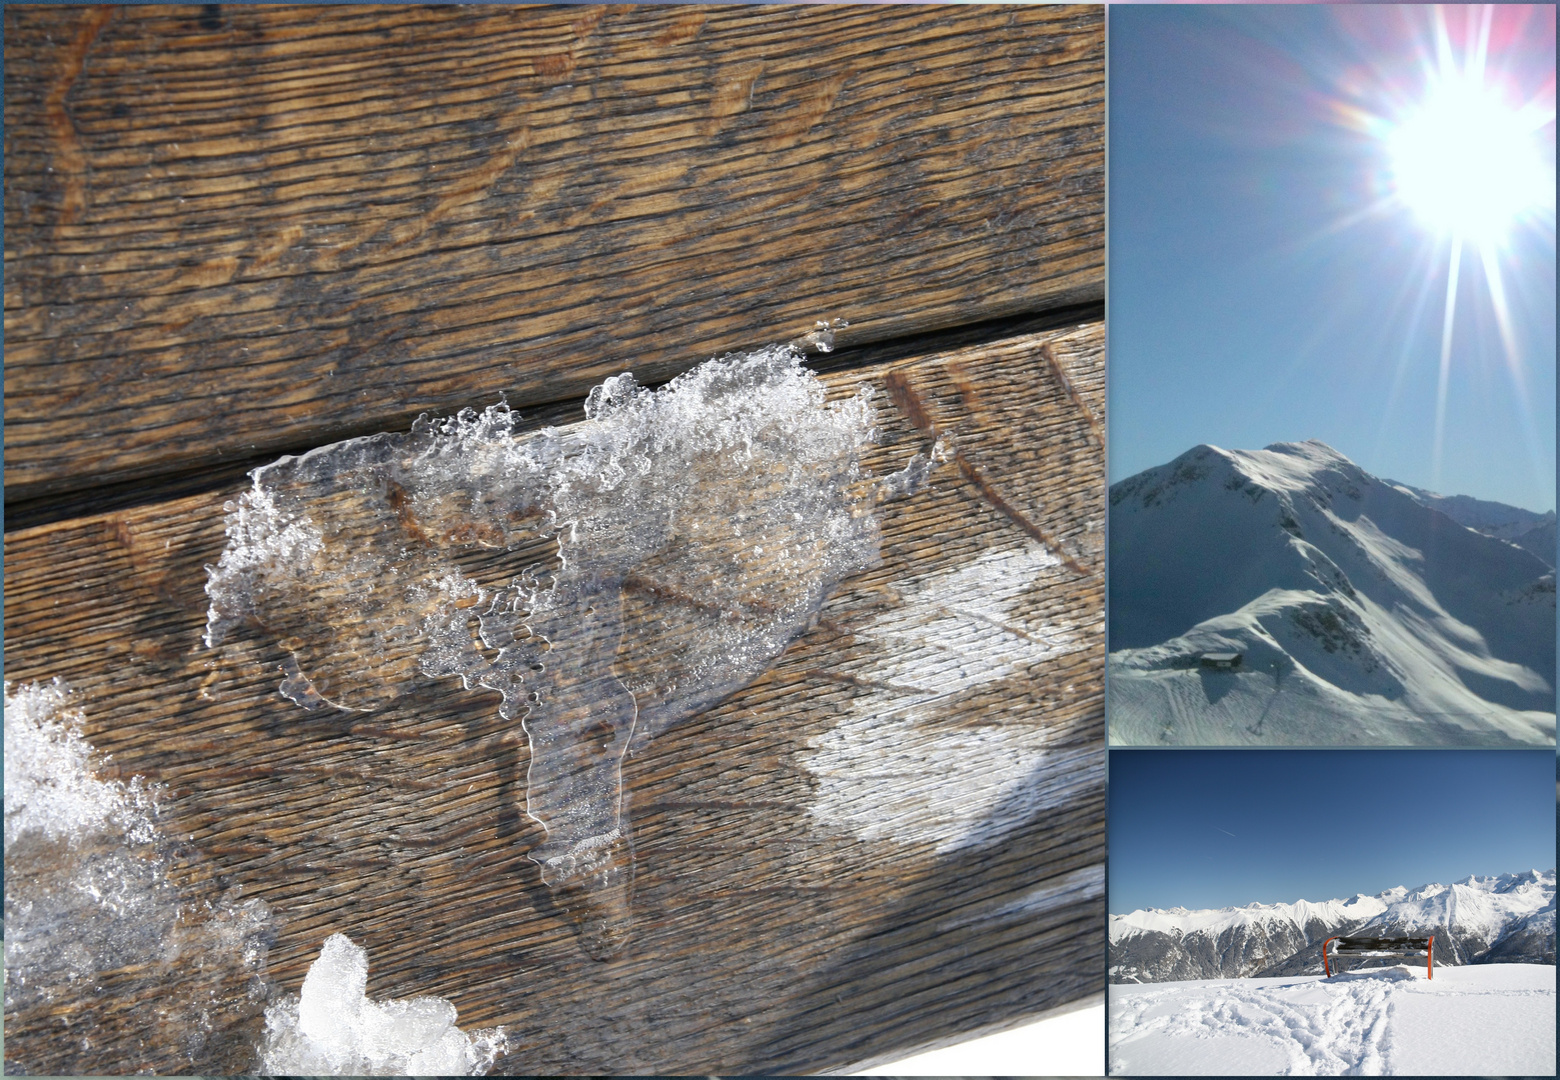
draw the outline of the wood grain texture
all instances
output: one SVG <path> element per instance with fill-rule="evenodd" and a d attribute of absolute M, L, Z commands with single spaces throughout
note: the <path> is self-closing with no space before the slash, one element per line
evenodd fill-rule
<path fill-rule="evenodd" d="M 1103 326 L 1092 324 L 824 376 L 841 395 L 865 380 L 879 389 L 881 440 L 869 463 L 879 473 L 898 467 L 938 431 L 956 451 L 934 472 L 930 489 L 883 508 L 883 565 L 847 581 L 772 669 L 722 704 L 668 730 L 624 768 L 638 857 L 632 941 L 608 962 L 590 961 L 526 855 L 541 832 L 521 811 L 527 747 L 496 714 L 496 694 L 431 682 L 376 713 L 304 712 L 278 695 L 280 649 L 260 635 L 205 649 L 203 570 L 223 549 L 222 504 L 236 489 L 9 533 L 5 559 L 5 662 L 10 681 L 65 677 L 77 690 L 90 738 L 118 769 L 169 785 L 168 829 L 191 837 L 204 876 L 270 902 L 280 922 L 270 974 L 294 993 L 325 935 L 342 930 L 369 949 L 372 996 L 441 995 L 458 1005 L 462 1027 L 506 1024 L 515 1046 L 496 1071 L 519 1073 L 787 1073 L 838 1067 L 1099 993 L 1104 977 Z M 125 1002 L 123 1030 L 102 1032 L 92 1053 L 49 1037 L 48 1017 L 6 1017 L 7 1053 L 43 1072 L 113 1071 L 115 1039 L 130 1039 L 139 1002 Z M 161 1071 L 191 1071 L 174 1056 Z"/>
<path fill-rule="evenodd" d="M 1103 298 L 1103 9 L 1095 7 L 883 7 L 593 8 L 208 6 L 88 8 L 5 6 L 5 480 L 7 501 L 96 486 L 402 425 L 424 408 L 448 412 L 505 391 L 516 406 L 571 399 L 616 370 L 657 382 L 691 359 L 809 332 L 816 318 L 848 318 L 847 345 Z"/>

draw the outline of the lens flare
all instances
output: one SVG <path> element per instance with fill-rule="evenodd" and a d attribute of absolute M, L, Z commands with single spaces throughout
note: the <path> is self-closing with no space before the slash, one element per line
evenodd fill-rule
<path fill-rule="evenodd" d="M 1552 78 L 1538 94 L 1520 90 L 1507 61 L 1522 39 L 1511 32 L 1521 19 L 1501 19 L 1492 5 L 1463 7 L 1461 34 L 1448 25 L 1447 8 L 1429 8 L 1430 47 L 1421 53 L 1418 92 L 1384 94 L 1391 104 L 1381 112 L 1359 107 L 1339 110 L 1346 120 L 1375 139 L 1386 198 L 1371 208 L 1406 210 L 1434 240 L 1445 261 L 1446 289 L 1442 317 L 1431 464 L 1432 485 L 1439 485 L 1446 441 L 1452 370 L 1461 360 L 1454 343 L 1464 256 L 1482 279 L 1498 332 L 1513 393 L 1524 403 L 1529 398 L 1525 370 L 1532 359 L 1523 356 L 1506 295 L 1507 262 L 1520 229 L 1552 230 L 1554 206 L 1553 128 L 1555 115 Z M 1536 434 L 1529 430 L 1530 453 L 1539 461 Z M 1523 410 L 1524 426 L 1531 428 L 1529 413 Z"/>
<path fill-rule="evenodd" d="M 1431 90 L 1422 104 L 1387 135 L 1387 146 L 1396 194 L 1432 229 L 1480 245 L 1498 243 L 1520 215 L 1542 205 L 1552 188 L 1527 118 L 1492 91 L 1461 74 L 1445 80 Z"/>

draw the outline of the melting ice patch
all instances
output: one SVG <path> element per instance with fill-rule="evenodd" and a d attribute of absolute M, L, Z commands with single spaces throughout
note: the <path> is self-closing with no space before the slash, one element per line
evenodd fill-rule
<path fill-rule="evenodd" d="M 920 456 L 901 472 L 873 480 L 860 458 L 876 436 L 869 390 L 833 402 L 792 345 L 709 361 L 653 392 L 620 374 L 590 392 L 581 424 L 522 435 L 504 404 L 440 421 L 420 420 L 410 433 L 349 440 L 255 470 L 253 490 L 228 506 L 228 546 L 209 578 L 208 644 L 215 646 L 240 623 L 258 623 L 292 654 L 281 692 L 304 707 L 376 708 L 409 691 L 419 678 L 455 677 L 499 692 L 503 717 L 523 723 L 531 743 L 526 809 L 548 832 L 531 854 L 548 885 L 588 900 L 584 943 L 600 956 L 622 943 L 633 851 L 621 806 L 621 760 L 665 727 L 750 683 L 810 623 L 837 582 L 878 562 L 877 501 L 909 492 L 925 479 L 931 462 Z M 482 553 L 506 552 L 508 565 L 497 565 Z"/>
<path fill-rule="evenodd" d="M 817 781 L 809 812 L 824 823 L 849 828 L 858 838 L 934 843 L 941 853 L 988 842 L 1047 806 L 1063 804 L 1100 780 L 1100 753 L 1091 749 L 1045 750 L 1042 735 L 1027 727 L 999 726 L 949 729 L 939 723 L 954 695 L 1020 674 L 1040 662 L 1087 646 L 1069 626 L 1029 626 L 1014 613 L 1019 598 L 1060 565 L 1060 559 L 1037 543 L 985 553 L 968 566 L 923 578 L 902 591 L 900 603 L 852 633 L 859 639 L 881 644 L 867 663 L 848 671 L 868 692 L 854 699 L 850 717 L 816 741 L 801 762 Z M 1042 767 L 1056 777 L 1042 786 L 1033 780 Z"/>
<path fill-rule="evenodd" d="M 247 1068 L 259 1016 L 267 991 L 264 970 L 271 915 L 263 901 L 241 901 L 235 890 L 217 897 L 183 884 L 175 872 L 181 858 L 157 824 L 156 793 L 137 777 L 128 782 L 100 779 L 92 746 L 81 736 L 82 713 L 70 707 L 67 689 L 58 683 L 4 688 L 6 1069 L 65 1074 L 138 1070 L 238 1072 Z"/>
<path fill-rule="evenodd" d="M 266 1010 L 266 1034 L 260 1049 L 260 1073 L 272 1075 L 483 1075 L 509 1046 L 502 1028 L 464 1032 L 456 1026 L 457 1011 L 449 1001 L 432 996 L 374 1001 L 366 996 L 368 965 L 367 951 L 339 932 L 326 939 L 318 959 L 311 966 L 298 996 L 289 995 Z"/>

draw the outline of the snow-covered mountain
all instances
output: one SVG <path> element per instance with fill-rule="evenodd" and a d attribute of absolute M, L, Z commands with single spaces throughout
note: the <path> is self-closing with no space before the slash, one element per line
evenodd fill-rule
<path fill-rule="evenodd" d="M 1557 525 L 1554 512 L 1550 511 L 1548 522 L 1543 522 L 1511 538 L 1511 542 L 1533 553 L 1554 567 L 1557 550 Z"/>
<path fill-rule="evenodd" d="M 1502 963 L 1555 963 L 1555 870 L 1467 878 L 1447 886 L 1439 883 L 1317 903 L 1307 901 L 1206 910 L 1152 909 L 1108 917 L 1109 979 L 1117 983 L 1312 974 L 1323 973 L 1321 949 L 1327 937 L 1342 934 L 1370 934 L 1378 936 L 1435 936 L 1435 964 Z"/>
<path fill-rule="evenodd" d="M 1506 540 L 1469 528 L 1427 502 L 1430 495 L 1377 479 L 1323 443 L 1311 441 L 1241 452 L 1200 445 L 1167 464 L 1121 481 L 1110 490 L 1110 724 L 1114 744 L 1419 744 L 1501 745 L 1553 743 L 1555 733 L 1555 574 L 1548 562 Z M 1494 503 L 1441 499 L 1460 514 L 1497 516 Z M 1239 653 L 1238 667 L 1223 671 L 1200 661 L 1208 653 Z"/>

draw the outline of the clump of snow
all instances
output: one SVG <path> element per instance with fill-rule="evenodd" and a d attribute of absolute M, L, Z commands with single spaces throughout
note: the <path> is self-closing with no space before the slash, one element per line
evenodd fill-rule
<path fill-rule="evenodd" d="M 293 654 L 281 692 L 300 704 L 372 710 L 408 691 L 418 679 L 452 677 L 499 692 L 503 717 L 523 722 L 532 747 L 525 809 L 548 829 L 546 840 L 531 853 L 548 885 L 625 897 L 632 847 L 621 811 L 621 759 L 669 724 L 715 703 L 754 679 L 812 622 L 834 586 L 880 559 L 875 503 L 905 493 L 927 477 L 924 457 L 888 477 L 868 477 L 860 459 L 876 437 L 869 389 L 834 401 L 792 345 L 710 360 L 653 391 L 620 374 L 591 390 L 581 424 L 521 433 L 507 404 L 417 423 L 410 433 L 348 440 L 257 469 L 253 490 L 228 506 L 226 551 L 210 574 L 207 643 L 214 647 L 241 623 L 258 622 Z"/>
<path fill-rule="evenodd" d="M 9 849 L 29 834 L 70 841 L 90 832 L 116 829 L 137 842 L 146 842 L 153 836 L 154 795 L 137 776 L 128 783 L 100 780 L 92 771 L 93 748 L 81 737 L 82 713 L 68 706 L 68 691 L 60 680 L 47 684 L 24 684 L 13 693 L 9 682 L 5 684 L 4 727 L 5 842 Z"/>
<path fill-rule="evenodd" d="M 260 1073 L 275 1075 L 483 1075 L 509 1046 L 502 1028 L 462 1032 L 456 1025 L 457 1011 L 449 1001 L 435 997 L 373 1001 L 366 996 L 368 965 L 367 951 L 339 932 L 326 939 L 318 959 L 311 966 L 298 996 L 288 996 L 266 1010 L 266 1033 L 260 1049 Z"/>
<path fill-rule="evenodd" d="M 263 974 L 272 916 L 264 902 L 184 884 L 175 867 L 192 858 L 161 832 L 156 794 L 138 776 L 125 783 L 95 775 L 101 763 L 82 733 L 83 715 L 71 706 L 68 689 L 59 683 L 4 688 L 6 1058 L 7 1070 L 51 1073 L 239 1071 L 248 1066 L 253 1035 L 243 1033 L 244 1024 L 258 1022 L 268 988 Z M 67 1014 L 81 1037 L 61 1037 L 58 1016 Z M 124 1001 L 140 1002 L 138 1013 L 125 1009 Z"/>

